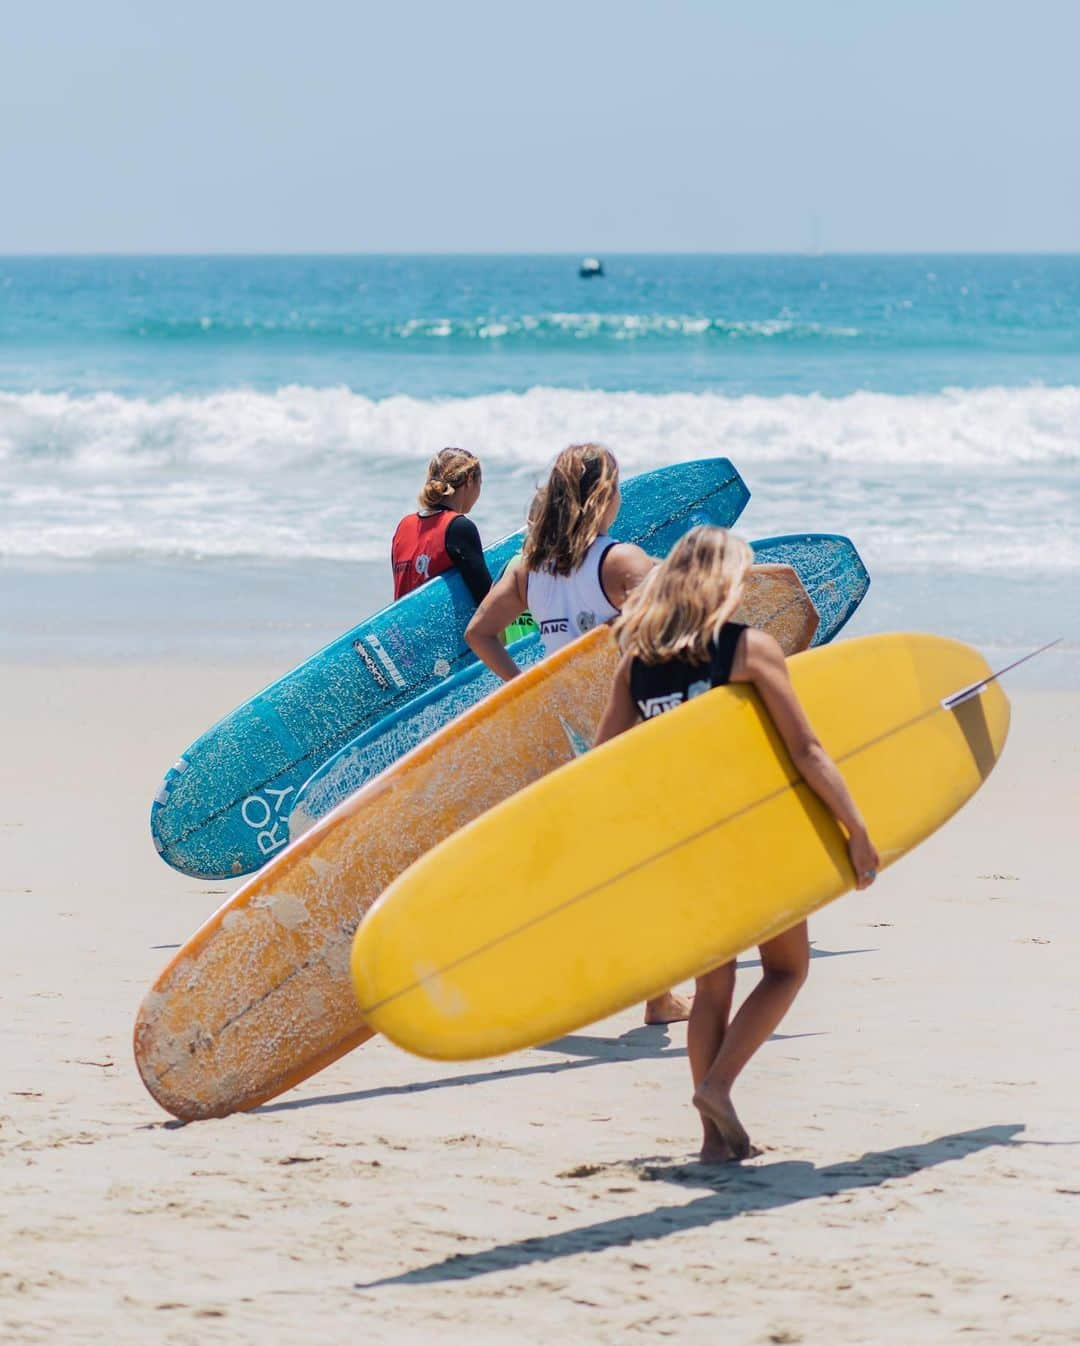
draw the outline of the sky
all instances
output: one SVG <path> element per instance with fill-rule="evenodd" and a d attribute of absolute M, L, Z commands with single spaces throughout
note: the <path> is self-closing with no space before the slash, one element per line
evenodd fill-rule
<path fill-rule="evenodd" d="M 181 5 L 153 0 L 39 0 L 7 11 L 0 55 L 0 252 L 478 252 L 1055 251 L 1080 251 L 1080 79 L 1080 5 L 1073 0 L 981 0 L 559 0 L 303 0 L 187 0 Z"/>

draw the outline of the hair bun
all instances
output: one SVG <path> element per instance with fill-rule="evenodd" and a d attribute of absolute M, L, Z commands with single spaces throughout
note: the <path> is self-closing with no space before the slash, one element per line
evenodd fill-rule
<path fill-rule="evenodd" d="M 419 494 L 418 500 L 422 509 L 433 509 L 448 499 L 475 474 L 479 471 L 480 465 L 478 458 L 469 451 L 457 448 L 445 448 L 432 457 L 428 465 L 427 478 Z"/>

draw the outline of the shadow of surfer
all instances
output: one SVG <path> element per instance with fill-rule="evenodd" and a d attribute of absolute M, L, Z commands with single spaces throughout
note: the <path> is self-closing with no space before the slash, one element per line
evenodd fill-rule
<path fill-rule="evenodd" d="M 761 1212 L 877 1186 L 993 1147 L 1024 1144 L 1015 1138 L 1024 1130 L 1023 1124 L 1004 1124 L 947 1135 L 928 1142 L 865 1154 L 860 1158 L 820 1167 L 805 1161 L 786 1161 L 741 1167 L 733 1165 L 721 1167 L 647 1159 L 629 1161 L 640 1181 L 662 1181 L 707 1189 L 708 1194 L 682 1204 L 659 1206 L 643 1213 L 606 1220 L 562 1232 L 499 1245 L 480 1252 L 456 1255 L 399 1275 L 353 1285 L 356 1290 L 371 1290 L 381 1286 L 421 1284 L 466 1279 L 667 1236 L 720 1223 L 748 1213 Z M 627 1163 L 609 1166 L 625 1171 Z"/>
<path fill-rule="evenodd" d="M 460 1074 L 402 1084 L 266 1103 L 252 1110 L 252 1115 L 294 1110 L 317 1106 L 370 1101 L 381 1098 L 418 1094 L 441 1089 L 502 1082 L 539 1075 L 554 1075 L 598 1064 L 656 1058 L 686 1058 L 686 1048 L 671 1045 L 668 1025 L 640 1025 L 617 1037 L 610 1038 L 585 1034 L 569 1034 L 533 1050 L 558 1054 L 575 1059 Z M 811 958 L 829 958 L 877 951 L 867 948 L 828 950 L 812 947 Z M 819 1033 L 786 1034 L 775 1033 L 770 1040 L 778 1041 L 823 1035 Z M 749 954 L 737 963 L 738 968 L 756 967 L 760 962 L 756 954 Z"/>
<path fill-rule="evenodd" d="M 497 1083 L 536 1076 L 551 1076 L 603 1064 L 662 1058 L 686 1058 L 686 1048 L 671 1045 L 666 1026 L 641 1026 L 617 1038 L 604 1038 L 570 1034 L 534 1051 L 553 1052 L 571 1058 L 535 1065 L 518 1066 L 486 1071 L 465 1073 L 396 1085 L 267 1103 L 251 1110 L 252 1116 L 324 1105 L 365 1102 L 390 1097 L 420 1094 L 436 1090 Z M 818 1036 L 815 1032 L 791 1035 L 774 1034 L 771 1040 Z"/>

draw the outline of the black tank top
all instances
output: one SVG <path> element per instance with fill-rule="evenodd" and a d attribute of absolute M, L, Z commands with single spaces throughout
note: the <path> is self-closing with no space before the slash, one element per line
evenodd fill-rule
<path fill-rule="evenodd" d="M 638 713 L 644 719 L 655 717 L 711 689 L 728 683 L 739 640 L 746 626 L 740 623 L 726 622 L 710 649 L 710 658 L 706 664 L 693 664 L 681 658 L 650 666 L 635 656 L 630 666 L 630 691 Z"/>

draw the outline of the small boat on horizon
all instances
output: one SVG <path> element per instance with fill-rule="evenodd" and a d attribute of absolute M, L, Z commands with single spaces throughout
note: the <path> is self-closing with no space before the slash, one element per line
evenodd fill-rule
<path fill-rule="evenodd" d="M 592 257 L 583 258 L 579 266 L 579 277 L 584 278 L 598 277 L 604 275 L 604 270 L 602 262 L 598 258 Z"/>

